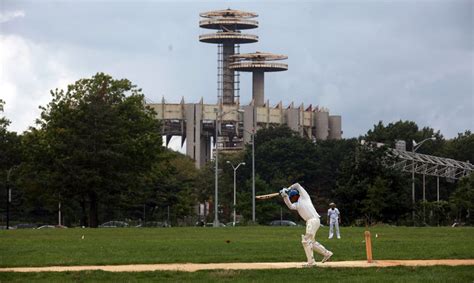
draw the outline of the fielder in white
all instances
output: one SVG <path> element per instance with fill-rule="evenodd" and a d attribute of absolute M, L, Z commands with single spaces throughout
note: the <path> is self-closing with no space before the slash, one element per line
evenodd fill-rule
<path fill-rule="evenodd" d="M 320 216 L 316 211 L 312 203 L 309 195 L 303 187 L 299 184 L 295 182 L 291 187 L 280 190 L 280 194 L 288 208 L 292 210 L 297 210 L 299 215 L 306 221 L 306 234 L 302 236 L 302 244 L 307 258 L 307 262 L 306 266 L 311 266 L 315 265 L 313 250 L 322 255 L 323 256 L 322 263 L 326 262 L 333 254 L 332 252 L 327 249 L 315 240 L 316 233 L 320 226 Z"/>
<path fill-rule="evenodd" d="M 327 213 L 328 221 L 328 225 L 330 226 L 329 235 L 328 239 L 332 239 L 334 235 L 334 225 L 336 229 L 337 240 L 338 239 L 342 238 L 340 236 L 339 225 L 341 221 L 340 214 L 339 210 L 336 207 L 335 203 L 330 203 L 330 208 L 329 208 Z"/>

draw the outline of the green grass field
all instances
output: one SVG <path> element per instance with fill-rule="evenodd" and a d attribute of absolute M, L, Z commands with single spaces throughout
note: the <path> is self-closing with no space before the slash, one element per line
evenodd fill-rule
<path fill-rule="evenodd" d="M 200 263 L 223 262 L 259 262 L 306 261 L 299 237 L 304 231 L 304 227 L 271 227 L 255 226 L 251 227 L 204 228 L 200 227 L 184 228 L 156 228 L 80 229 L 22 230 L 0 231 L 0 267 L 66 265 L 92 265 L 146 263 L 168 263 L 191 262 Z M 51 273 L 34 274 L 0 273 L 0 282 L 15 281 L 127 281 L 180 281 L 187 280 L 211 282 L 216 281 L 236 280 L 261 282 L 299 280 L 309 282 L 312 278 L 328 282 L 332 278 L 338 281 L 353 282 L 381 281 L 402 282 L 426 280 L 428 282 L 439 281 L 470 282 L 474 281 L 474 267 L 467 267 L 434 267 L 412 268 L 405 267 L 377 269 L 314 269 L 250 271 L 205 271 L 192 273 L 170 272 L 153 272 L 117 274 L 105 272 Z M 375 259 L 456 259 L 474 258 L 474 228 L 467 227 L 459 228 L 442 227 L 438 228 L 384 227 L 372 227 L 373 254 Z M 318 232 L 317 238 L 321 243 L 334 252 L 333 261 L 365 259 L 364 228 L 354 228 L 342 227 L 342 240 L 327 240 L 328 227 L 323 227 Z M 291 279 L 291 274 L 298 274 L 298 278 Z"/>
<path fill-rule="evenodd" d="M 351 268 L 337 269 L 295 269 L 273 270 L 250 270 L 228 271 L 223 270 L 188 272 L 151 272 L 129 273 L 114 273 L 99 271 L 72 272 L 58 273 L 0 273 L 0 282 L 116 282 L 240 282 L 268 282 L 272 283 L 285 282 L 303 282 L 307 283 L 316 282 L 346 282 L 350 283 L 379 282 L 470 282 L 474 281 L 473 268 L 464 266 L 456 267 L 442 267 L 420 267 L 416 268 L 406 267 L 394 267 L 379 269 L 374 268 L 362 269 Z"/>

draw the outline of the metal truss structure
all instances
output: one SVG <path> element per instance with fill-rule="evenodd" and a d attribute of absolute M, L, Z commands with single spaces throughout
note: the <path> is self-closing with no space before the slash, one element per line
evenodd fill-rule
<path fill-rule="evenodd" d="M 395 149 L 388 149 L 387 153 L 389 157 L 392 157 L 387 165 L 392 168 L 396 168 L 405 172 L 411 173 L 415 172 L 417 174 L 428 175 L 450 179 L 459 179 L 470 174 L 474 171 L 474 165 L 468 162 L 463 162 L 452 159 L 417 153 Z"/>

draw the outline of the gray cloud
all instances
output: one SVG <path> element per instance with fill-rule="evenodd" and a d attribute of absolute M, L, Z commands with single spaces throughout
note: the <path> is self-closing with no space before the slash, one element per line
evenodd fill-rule
<path fill-rule="evenodd" d="M 37 3 L 33 1 L 4 1 L 3 12 L 24 11 L 25 17 L 1 23 L 2 40 L 15 38 L 29 47 L 22 53 L 8 58 L 0 54 L 3 71 L 0 94 L 7 97 L 6 114 L 13 122 L 12 129 L 20 131 L 26 129 L 27 121 L 23 117 L 39 114 L 30 108 L 46 101 L 50 89 L 83 77 L 88 77 L 99 71 L 105 71 L 116 77 L 126 77 L 141 87 L 151 101 L 160 101 L 163 95 L 168 102 L 179 102 L 182 96 L 188 101 L 197 101 L 202 97 L 209 103 L 216 102 L 216 45 L 198 43 L 198 34 L 206 32 L 198 28 L 199 12 L 216 9 L 231 8 L 254 11 L 259 14 L 260 27 L 254 32 L 260 36 L 260 43 L 241 46 L 241 52 L 266 51 L 288 55 L 289 71 L 282 73 L 273 73 L 266 76 L 266 97 L 273 106 L 281 100 L 285 103 L 327 106 L 331 113 L 342 115 L 344 136 L 349 137 L 363 134 L 379 121 L 413 120 L 421 126 L 430 126 L 450 137 L 474 127 L 473 42 L 473 1 L 362 1 L 274 2 L 254 3 L 245 1 L 229 2 L 202 2 L 124 1 L 116 3 L 109 1 L 54 1 Z M 251 75 L 242 73 L 241 90 L 241 103 L 249 103 L 251 94 Z M 22 58 L 30 58 L 28 69 L 18 70 L 9 66 Z M 15 46 L 3 44 L 3 48 L 11 49 Z M 4 85 L 16 90 L 11 93 Z M 35 99 L 41 93 L 41 100 Z"/>
<path fill-rule="evenodd" d="M 0 11 L 0 24 L 3 23 L 5 23 L 13 20 L 16 18 L 21 18 L 25 16 L 25 15 L 24 11 L 18 10 L 14 11 L 9 11 L 3 12 L 5 11 Z"/>

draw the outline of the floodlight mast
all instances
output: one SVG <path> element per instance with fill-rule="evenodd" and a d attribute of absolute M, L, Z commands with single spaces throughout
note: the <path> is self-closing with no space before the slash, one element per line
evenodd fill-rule
<path fill-rule="evenodd" d="M 252 128 L 252 132 L 248 131 L 244 129 L 244 131 L 251 135 L 252 151 L 252 222 L 254 223 L 256 222 L 255 203 L 255 199 L 256 195 L 255 190 L 255 133 L 255 128 L 256 127 Z"/>
<path fill-rule="evenodd" d="M 415 226 L 415 162 L 413 163 L 412 174 L 412 204 L 413 208 L 412 213 L 413 223 Z M 418 143 L 417 144 L 415 140 L 412 140 L 412 153 L 415 153 L 417 149 L 419 149 L 423 143 L 424 143 L 429 140 L 433 140 L 437 139 L 433 136 L 429 138 L 427 138 Z M 423 200 L 425 200 L 425 193 L 423 190 Z"/>
<path fill-rule="evenodd" d="M 216 116 L 215 131 L 215 138 L 216 140 L 214 141 L 215 145 L 215 194 L 214 205 L 215 203 L 214 212 L 214 216 L 213 227 L 219 227 L 220 223 L 218 219 L 218 165 L 219 159 L 218 148 L 218 144 L 217 140 L 219 132 L 218 130 L 220 126 L 219 121 L 224 115 L 234 112 L 238 112 L 241 113 L 244 111 L 240 109 L 234 109 L 230 111 L 224 112 L 223 113 L 220 107 L 219 107 L 215 109 Z"/>
<path fill-rule="evenodd" d="M 245 162 L 241 162 L 236 166 L 235 166 L 229 161 L 226 162 L 226 163 L 231 165 L 233 169 L 234 173 L 234 184 L 233 190 L 234 188 L 233 194 L 234 192 L 233 201 L 233 225 L 235 228 L 236 218 L 236 172 L 238 168 L 242 165 L 245 165 Z"/>

